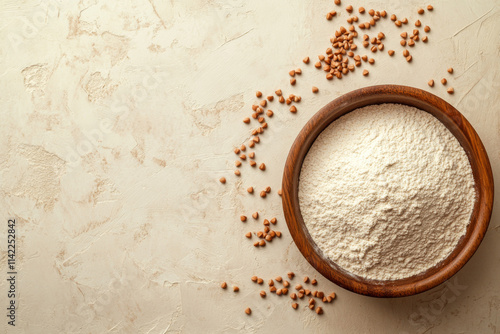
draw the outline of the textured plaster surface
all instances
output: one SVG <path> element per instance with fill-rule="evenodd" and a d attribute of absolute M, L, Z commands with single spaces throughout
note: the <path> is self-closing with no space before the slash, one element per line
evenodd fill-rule
<path fill-rule="evenodd" d="M 383 9 L 414 22 L 418 18 L 432 29 L 427 44 L 418 43 L 412 50 L 413 62 L 409 64 L 402 58 L 398 29 L 387 19 L 369 32 L 385 31 L 387 48 L 397 50 L 394 58 L 378 51 L 368 77 L 362 77 L 360 69 L 341 80 L 326 81 L 322 72 L 300 62 L 307 55 L 313 60 L 329 46 L 329 36 L 348 18 L 345 11 L 334 6 L 332 1 L 158 1 L 25 1 L 1 0 L 0 5 L 0 209 L 3 222 L 15 217 L 17 223 L 18 271 L 16 328 L 9 327 L 5 316 L 0 317 L 0 332 L 17 333 L 285 333 L 500 333 L 500 201 L 496 203 L 488 233 L 473 259 L 448 283 L 414 297 L 386 300 L 360 296 L 337 287 L 320 276 L 299 253 L 286 228 L 277 191 L 288 151 L 299 130 L 317 110 L 331 100 L 354 89 L 374 84 L 404 84 L 425 89 L 447 100 L 465 115 L 481 136 L 491 161 L 495 179 L 500 180 L 500 2 L 492 0 L 468 1 L 436 1 L 434 11 L 419 17 L 415 9 L 428 4 L 414 0 L 402 2 L 352 1 L 353 7 Z M 276 113 L 256 150 L 256 161 L 267 163 L 265 173 L 244 164 L 241 178 L 234 176 L 234 147 L 250 138 L 250 128 L 240 121 L 250 113 L 257 89 L 269 95 L 276 89 L 303 96 L 295 116 L 275 101 L 271 107 Z M 255 274 L 266 279 L 289 272 L 318 278 L 320 290 L 337 292 L 338 300 L 325 306 L 321 318 L 301 304 L 299 311 L 291 309 L 289 297 L 269 296 L 263 301 L 250 277 Z M 262 226 L 251 219 L 244 225 L 238 217 L 258 210 L 262 217 L 277 217 L 283 236 L 262 249 L 257 249 L 243 235 Z M 7 308 L 6 255 L 7 228 L 0 228 L 0 309 Z M 245 193 L 248 186 L 273 188 L 266 200 Z M 296 86 L 290 88 L 288 70 L 299 67 L 304 70 Z M 238 294 L 218 287 L 222 280 L 241 288 Z M 456 93 L 450 96 L 438 81 L 445 76 Z M 325 14 L 334 8 L 340 13 L 333 21 L 325 21 Z M 437 83 L 431 90 L 426 82 L 433 77 Z M 319 94 L 312 95 L 311 85 L 319 86 Z M 248 306 L 254 311 L 250 317 L 242 311 Z M 451 76 L 445 70 L 452 65 L 456 72 Z M 222 175 L 228 180 L 224 186 L 217 181 Z"/>

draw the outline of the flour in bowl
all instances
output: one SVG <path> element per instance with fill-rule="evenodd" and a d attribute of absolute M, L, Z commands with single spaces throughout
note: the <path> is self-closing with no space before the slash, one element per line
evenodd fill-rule
<path fill-rule="evenodd" d="M 392 280 L 406 278 L 423 272 L 439 263 L 449 255 L 466 232 L 476 198 L 472 170 L 466 154 L 458 141 L 446 127 L 432 115 L 413 107 L 396 104 L 382 104 L 369 106 L 355 110 L 334 121 L 319 135 L 304 159 L 299 180 L 299 199 L 302 216 L 310 234 L 324 255 L 349 272 L 369 279 L 382 280 Z"/>

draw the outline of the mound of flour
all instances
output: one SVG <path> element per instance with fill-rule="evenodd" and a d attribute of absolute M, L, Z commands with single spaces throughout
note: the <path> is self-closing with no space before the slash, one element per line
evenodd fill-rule
<path fill-rule="evenodd" d="M 336 120 L 321 133 L 310 149 L 302 166 L 299 183 L 299 199 L 302 216 L 313 239 L 326 256 L 351 273 L 370 279 L 383 280 L 401 279 L 418 274 L 436 265 L 450 254 L 460 239 L 464 235 L 472 213 L 475 200 L 474 180 L 471 167 L 465 152 L 457 140 L 445 126 L 433 116 L 417 108 L 395 104 L 383 104 L 360 108 Z"/>

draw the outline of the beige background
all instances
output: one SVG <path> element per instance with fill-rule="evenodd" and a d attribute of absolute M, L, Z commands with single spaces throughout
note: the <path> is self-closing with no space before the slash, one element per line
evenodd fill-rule
<path fill-rule="evenodd" d="M 299 253 L 286 228 L 277 191 L 289 147 L 302 126 L 321 106 L 344 93 L 363 86 L 388 83 L 405 84 L 429 90 L 457 107 L 475 127 L 488 151 L 496 180 L 500 180 L 500 67 L 500 1 L 436 1 L 434 12 L 418 17 L 415 9 L 426 4 L 420 1 L 397 2 L 350 2 L 355 7 L 382 9 L 431 26 L 428 44 L 419 43 L 411 50 L 414 60 L 410 65 L 402 58 L 398 30 L 389 20 L 381 21 L 370 33 L 382 31 L 387 35 L 386 48 L 398 51 L 394 58 L 379 52 L 367 78 L 358 70 L 341 80 L 326 81 L 323 72 L 302 64 L 301 58 L 325 52 L 330 36 L 348 17 L 343 9 L 331 23 L 324 18 L 334 1 L 147 1 L 25 1 L 1 0 L 0 5 L 0 131 L 0 211 L 5 223 L 9 217 L 17 218 L 18 254 L 18 303 L 16 331 L 7 326 L 3 315 L 0 329 L 15 333 L 231 333 L 235 332 L 282 333 L 496 333 L 500 331 L 500 221 L 498 200 L 487 235 L 477 253 L 450 283 L 417 296 L 393 300 L 374 299 L 350 293 L 321 278 Z M 250 113 L 256 89 L 268 94 L 279 88 L 303 96 L 295 116 L 274 101 L 272 108 L 276 113 L 256 150 L 258 163 L 265 162 L 269 168 L 262 173 L 245 164 L 240 179 L 233 175 L 233 147 L 249 139 L 249 127 L 240 121 Z M 270 296 L 262 301 L 249 277 L 255 274 L 266 279 L 291 271 L 318 278 L 321 290 L 338 292 L 337 302 L 325 306 L 325 314 L 320 317 L 305 308 L 305 302 L 294 312 L 289 297 Z M 263 249 L 256 249 L 243 235 L 262 226 L 252 221 L 242 224 L 237 217 L 259 210 L 261 217 L 277 217 L 284 236 Z M 430 90 L 426 81 L 446 77 L 457 93 L 450 97 L 440 83 Z M 6 227 L 0 228 L 1 276 L 6 272 Z M 269 184 L 274 190 L 266 200 L 245 193 L 250 184 L 260 190 Z M 295 87 L 289 87 L 287 71 L 300 66 L 304 72 Z M 0 308 L 7 307 L 5 279 L 0 280 Z M 238 294 L 218 288 L 222 280 L 241 287 Z M 216 180 L 223 175 L 229 180 L 224 187 Z M 321 88 L 318 95 L 311 94 L 312 84 Z M 254 310 L 250 318 L 242 311 L 248 306 Z M 452 76 L 445 72 L 450 65 L 456 70 Z"/>

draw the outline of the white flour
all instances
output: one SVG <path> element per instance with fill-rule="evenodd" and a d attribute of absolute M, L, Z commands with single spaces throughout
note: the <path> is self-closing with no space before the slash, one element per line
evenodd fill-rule
<path fill-rule="evenodd" d="M 384 104 L 360 108 L 336 120 L 319 135 L 306 156 L 301 171 L 299 185 L 299 199 L 302 216 L 313 239 L 326 256 L 351 273 L 370 279 L 387 280 L 406 278 L 422 272 L 436 265 L 450 254 L 466 230 L 476 200 L 472 170 L 465 152 L 458 141 L 444 125 L 430 114 L 416 108 L 397 104 Z"/>

